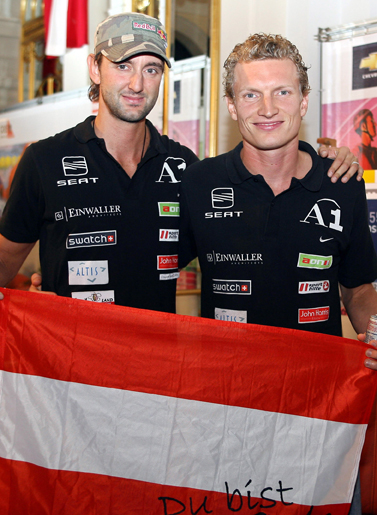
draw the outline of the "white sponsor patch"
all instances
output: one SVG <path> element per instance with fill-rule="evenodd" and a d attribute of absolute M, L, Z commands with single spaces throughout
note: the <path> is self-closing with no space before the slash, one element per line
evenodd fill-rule
<path fill-rule="evenodd" d="M 299 282 L 298 293 L 301 294 L 322 293 L 326 293 L 330 291 L 330 283 L 327 279 L 322 281 L 303 282 Z"/>
<path fill-rule="evenodd" d="M 173 241 L 178 242 L 179 240 L 179 229 L 160 229 L 159 232 L 159 241 L 165 241 L 163 242 Z"/>
<path fill-rule="evenodd" d="M 115 295 L 114 290 L 103 290 L 101 291 L 92 291 L 72 292 L 72 298 L 90 301 L 94 302 L 107 303 L 113 304 L 115 301 Z"/>
<path fill-rule="evenodd" d="M 179 272 L 173 272 L 175 273 L 164 274 L 160 274 L 159 276 L 159 280 L 173 280 L 178 279 L 179 275 L 180 275 Z"/>
<path fill-rule="evenodd" d="M 69 261 L 68 263 L 69 285 L 89 285 L 106 284 L 109 282 L 108 265 L 108 260 L 102 260 L 100 261 Z"/>
<path fill-rule="evenodd" d="M 218 320 L 229 321 L 243 323 L 247 323 L 247 311 L 236 310 L 232 310 L 219 308 L 215 308 L 215 319 Z"/>

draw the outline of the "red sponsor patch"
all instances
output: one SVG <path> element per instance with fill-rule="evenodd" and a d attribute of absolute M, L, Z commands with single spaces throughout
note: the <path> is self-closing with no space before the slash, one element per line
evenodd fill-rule
<path fill-rule="evenodd" d="M 157 257 L 157 269 L 159 270 L 174 269 L 178 267 L 178 255 L 160 255 L 158 256 Z"/>
<path fill-rule="evenodd" d="M 327 321 L 329 318 L 329 306 L 323 306 L 325 307 L 307 308 L 303 309 L 299 309 L 299 313 L 298 320 L 299 323 L 309 323 Z"/>

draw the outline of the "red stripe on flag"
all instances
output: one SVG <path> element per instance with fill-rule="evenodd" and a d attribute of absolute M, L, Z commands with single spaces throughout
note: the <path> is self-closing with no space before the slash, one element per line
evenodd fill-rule
<path fill-rule="evenodd" d="M 50 17 L 52 5 L 53 0 L 44 0 L 44 15 L 45 35 L 45 43 L 47 43 L 49 34 L 50 24 Z"/>
<path fill-rule="evenodd" d="M 1 364 L 4 370 L 17 373 L 42 376 L 55 379 L 229 405 L 245 407 L 356 424 L 367 423 L 376 389 L 376 374 L 363 366 L 366 345 L 351 340 L 301 331 L 210 320 L 100 304 L 66 298 L 2 290 L 6 298 L 0 302 L 1 340 Z M 350 412 L 346 400 L 351 392 L 360 409 Z"/>
<path fill-rule="evenodd" d="M 69 0 L 67 18 L 67 48 L 79 48 L 88 43 L 88 9 L 87 0 Z"/>
<path fill-rule="evenodd" d="M 349 508 L 349 504 L 328 505 L 311 507 L 286 503 L 289 491 L 283 491 L 290 485 L 285 485 L 283 479 L 280 483 L 268 485 L 264 488 L 260 498 L 248 496 L 246 483 L 237 485 L 224 485 L 224 493 L 203 491 L 123 479 L 96 474 L 45 469 L 32 464 L 4 459 L 0 459 L 0 513 L 15 515 L 105 515 L 113 514 L 120 515 L 158 515 L 199 514 L 212 513 L 216 515 L 228 515 L 235 512 L 241 514 L 318 515 L 347 515 Z M 283 502 L 273 501 L 269 495 L 273 491 L 277 491 Z"/>

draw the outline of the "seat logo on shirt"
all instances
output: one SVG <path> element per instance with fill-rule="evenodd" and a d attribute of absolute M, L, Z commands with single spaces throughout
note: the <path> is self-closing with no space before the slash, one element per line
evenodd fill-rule
<path fill-rule="evenodd" d="M 222 188 L 216 188 L 211 191 L 212 207 L 215 209 L 228 209 L 234 206 L 234 192 L 233 188 L 228 188 L 224 187 Z"/>
<path fill-rule="evenodd" d="M 312 255 L 301 253 L 299 253 L 298 264 L 297 262 L 297 267 L 302 268 L 323 269 L 327 269 L 332 266 L 333 256 L 328 256 Z"/>
<path fill-rule="evenodd" d="M 213 289 L 213 293 L 219 294 L 236 295 L 251 295 L 252 289 L 252 284 L 251 280 L 234 280 L 216 279 L 212 280 Z"/>
<path fill-rule="evenodd" d="M 62 159 L 63 168 L 65 176 L 80 176 L 88 174 L 88 169 L 86 160 L 84 156 L 67 156 Z"/>
<path fill-rule="evenodd" d="M 101 231 L 86 233 L 81 233 L 69 234 L 66 240 L 66 247 L 67 249 L 98 246 L 117 245 L 117 230 L 112 230 L 110 231 Z"/>
<path fill-rule="evenodd" d="M 179 217 L 180 215 L 180 203 L 178 202 L 158 202 L 159 215 L 160 217 L 171 216 Z"/>
<path fill-rule="evenodd" d="M 329 320 L 329 310 L 330 310 L 329 306 L 322 306 L 324 307 L 307 308 L 303 308 L 298 310 L 298 323 L 302 324 L 303 323 L 310 323 L 321 322 Z"/>
<path fill-rule="evenodd" d="M 98 177 L 81 177 L 88 174 L 88 168 L 86 160 L 84 156 L 67 156 L 62 159 L 62 164 L 65 177 L 74 177 L 74 178 L 63 180 L 57 180 L 57 186 L 60 187 L 65 186 L 69 186 L 93 183 L 95 184 L 99 179 Z"/>

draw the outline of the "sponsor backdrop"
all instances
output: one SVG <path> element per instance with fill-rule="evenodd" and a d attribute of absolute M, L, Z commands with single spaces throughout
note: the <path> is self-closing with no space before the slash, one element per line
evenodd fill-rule
<path fill-rule="evenodd" d="M 233 513 L 275 513 L 291 515 L 344 515 L 348 513 L 356 478 L 361 450 L 377 384 L 377 375 L 363 365 L 366 344 L 341 338 L 295 330 L 218 321 L 107 305 L 60 297 L 51 302 L 48 296 L 1 289 L 5 296 L 0 307 L 0 513 L 16 515 L 74 515 L 78 514 L 115 515 L 177 515 L 181 513 L 223 515 Z M 276 355 L 280 356 L 279 366 L 273 366 Z M 44 318 L 43 328 L 40 323 L 41 312 Z"/>
<path fill-rule="evenodd" d="M 348 37 L 340 40 L 336 40 L 342 32 L 342 27 L 329 33 L 328 41 L 322 41 L 322 102 L 321 109 L 322 119 L 321 136 L 335 139 L 337 146 L 348 145 L 358 157 L 365 171 L 364 176 L 368 201 L 370 228 L 374 242 L 377 249 L 377 130 L 376 126 L 377 120 L 377 33 L 368 34 L 368 24 L 363 32 L 367 35 Z"/>

